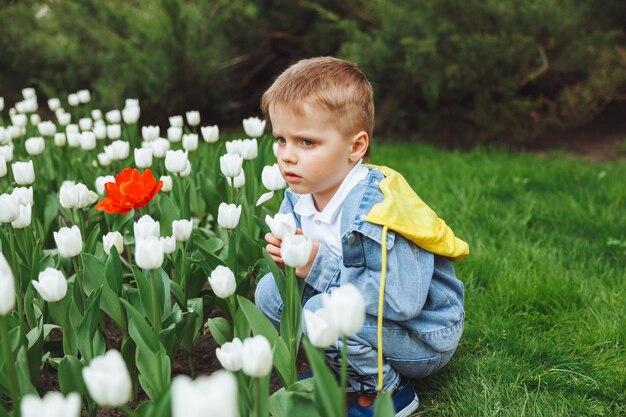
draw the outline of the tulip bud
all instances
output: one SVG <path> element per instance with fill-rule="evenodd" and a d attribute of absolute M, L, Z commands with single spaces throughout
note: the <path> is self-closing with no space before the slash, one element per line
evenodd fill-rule
<path fill-rule="evenodd" d="M 178 174 L 180 177 L 184 177 L 188 176 L 191 172 L 192 169 L 190 161 L 188 160 L 186 164 L 186 166 L 184 170 Z"/>
<path fill-rule="evenodd" d="M 365 303 L 362 295 L 358 289 L 352 284 L 345 284 L 337 288 L 335 288 L 330 295 L 323 297 L 324 308 L 328 311 L 328 315 L 333 318 L 331 324 L 336 329 L 340 336 L 349 336 L 359 331 L 365 320 Z"/>
<path fill-rule="evenodd" d="M 59 132 L 60 133 L 55 133 L 54 138 L 54 142 L 56 146 L 60 147 L 64 147 L 67 143 L 67 141 L 65 133 Z"/>
<path fill-rule="evenodd" d="M 169 254 L 173 253 L 176 249 L 176 239 L 172 236 L 169 236 L 165 237 L 160 237 L 161 242 L 163 246 L 164 254 Z"/>
<path fill-rule="evenodd" d="M 14 276 L 8 263 L 2 252 L 0 250 L 0 317 L 9 314 L 15 306 L 16 298 Z"/>
<path fill-rule="evenodd" d="M 244 139 L 241 144 L 241 155 L 244 160 L 252 160 L 256 158 L 258 154 L 258 145 L 256 139 Z"/>
<path fill-rule="evenodd" d="M 177 174 L 185 170 L 188 160 L 188 151 L 176 150 L 168 150 L 166 154 L 165 161 L 165 166 L 167 170 L 175 174 Z"/>
<path fill-rule="evenodd" d="M 57 98 L 52 98 L 48 99 L 48 106 L 50 110 L 54 112 L 55 111 L 61 107 L 61 103 L 59 99 Z"/>
<path fill-rule="evenodd" d="M 93 132 L 97 140 L 103 140 L 107 138 L 107 127 L 103 122 L 101 123 L 97 123 L 94 125 Z"/>
<path fill-rule="evenodd" d="M 75 134 L 80 133 L 78 125 L 74 124 L 68 124 L 66 127 L 66 133 L 67 135 L 71 134 Z"/>
<path fill-rule="evenodd" d="M 76 256 L 81 253 L 83 246 L 82 236 L 79 227 L 75 225 L 70 228 L 66 227 L 62 227 L 59 231 L 53 233 L 54 239 L 61 257 L 65 257 L 70 258 Z"/>
<path fill-rule="evenodd" d="M 153 157 L 152 150 L 148 148 L 138 148 L 134 150 L 135 165 L 139 168 L 147 168 L 151 166 Z"/>
<path fill-rule="evenodd" d="M 25 100 L 26 99 L 31 99 L 36 98 L 36 93 L 34 88 L 23 88 L 22 90 L 22 94 Z"/>
<path fill-rule="evenodd" d="M 79 105 L 80 103 L 79 99 L 77 94 L 73 93 L 74 94 L 69 94 L 67 100 L 68 100 L 68 104 L 72 107 L 75 107 Z"/>
<path fill-rule="evenodd" d="M 95 149 L 96 145 L 96 138 L 95 134 L 91 131 L 85 131 L 81 133 L 80 138 L 80 145 L 81 149 L 86 150 L 91 150 Z"/>
<path fill-rule="evenodd" d="M 142 216 L 138 221 L 134 223 L 134 234 L 135 240 L 138 240 L 149 237 L 160 237 L 160 225 L 159 221 L 155 221 L 152 217 L 147 214 Z"/>
<path fill-rule="evenodd" d="M 227 177 L 233 178 L 238 176 L 242 170 L 243 158 L 239 155 L 227 154 L 220 157 L 220 168 L 222 173 Z"/>
<path fill-rule="evenodd" d="M 56 133 L 56 127 L 54 123 L 50 121 L 43 121 L 37 125 L 38 130 L 40 134 L 40 135 L 44 136 L 51 137 Z"/>
<path fill-rule="evenodd" d="M 82 373 L 85 384 L 90 395 L 98 405 L 116 407 L 124 405 L 131 399 L 132 393 L 132 382 L 126 365 L 120 353 L 115 350 L 110 350 L 103 355 L 92 359 L 88 366 L 82 369 Z"/>
<path fill-rule="evenodd" d="M 32 187 L 17 187 L 13 189 L 11 194 L 17 198 L 20 205 L 25 205 L 30 204 L 31 206 L 34 204 L 33 189 Z"/>
<path fill-rule="evenodd" d="M 122 110 L 122 117 L 124 121 L 125 124 L 136 124 L 140 116 L 140 109 L 137 105 L 137 107 L 127 107 Z"/>
<path fill-rule="evenodd" d="M 169 141 L 173 143 L 180 142 L 183 136 L 183 132 L 182 128 L 174 126 L 172 126 L 167 129 L 167 137 Z"/>
<path fill-rule="evenodd" d="M 125 101 L 125 108 L 128 108 L 139 107 L 139 100 L 136 98 L 126 98 Z"/>
<path fill-rule="evenodd" d="M 17 114 L 13 116 L 11 116 L 11 121 L 12 125 L 16 126 L 21 128 L 26 127 L 27 122 L 27 118 L 25 114 Z"/>
<path fill-rule="evenodd" d="M 20 229 L 28 227 L 31 223 L 32 213 L 32 208 L 30 204 L 20 205 L 18 218 L 10 223 L 14 229 Z"/>
<path fill-rule="evenodd" d="M 93 109 L 91 112 L 91 116 L 94 121 L 98 121 L 103 119 L 103 115 L 101 110 L 97 109 Z"/>
<path fill-rule="evenodd" d="M 172 223 L 172 228 L 173 234 L 176 240 L 183 242 L 189 240 L 190 234 L 191 236 L 192 228 L 193 224 L 191 220 L 181 219 L 183 220 L 174 220 Z"/>
<path fill-rule="evenodd" d="M 262 182 L 265 187 L 270 190 L 275 191 L 282 189 L 287 185 L 285 180 L 281 174 L 277 163 L 271 166 L 264 166 L 262 173 Z"/>
<path fill-rule="evenodd" d="M 12 164 L 12 168 L 15 182 L 19 185 L 31 185 L 35 180 L 35 175 L 34 168 L 32 160 L 26 162 L 15 162 Z"/>
<path fill-rule="evenodd" d="M 216 355 L 222 367 L 228 371 L 235 372 L 241 370 L 243 363 L 242 352 L 243 348 L 243 344 L 240 339 L 235 337 L 231 342 L 224 343 L 221 347 L 216 348 Z"/>
<path fill-rule="evenodd" d="M 265 128 L 266 122 L 265 120 L 262 120 L 257 117 L 251 117 L 243 120 L 243 124 L 244 130 L 249 137 L 257 138 L 263 135 L 263 132 Z"/>
<path fill-rule="evenodd" d="M 107 137 L 112 140 L 116 140 L 120 139 L 121 135 L 121 125 L 117 124 L 109 124 L 111 125 L 107 125 L 106 129 L 107 133 Z"/>
<path fill-rule="evenodd" d="M 38 281 L 31 281 L 37 291 L 46 302 L 57 302 L 64 298 L 67 292 L 68 286 L 67 281 L 62 272 L 54 268 L 49 267 L 40 272 L 38 276 Z"/>
<path fill-rule="evenodd" d="M 242 147 L 243 143 L 243 139 L 236 139 L 229 141 L 225 142 L 226 150 L 227 150 L 227 154 L 236 155 L 240 155 L 240 157 L 243 153 Z"/>
<path fill-rule="evenodd" d="M 142 136 L 143 140 L 148 141 L 152 141 L 158 138 L 160 134 L 160 127 L 158 126 L 143 126 L 141 130 L 142 132 Z"/>
<path fill-rule="evenodd" d="M 115 181 L 115 177 L 111 175 L 107 175 L 109 176 L 101 176 L 96 178 L 95 184 L 98 194 L 103 195 L 105 194 L 106 190 L 105 188 L 105 184 L 110 182 L 114 183 Z"/>
<path fill-rule="evenodd" d="M 97 200 L 97 194 L 88 189 L 85 184 L 80 183 L 76 184 L 72 181 L 65 181 L 61 187 L 60 192 L 60 203 L 63 208 L 84 208 L 96 202 Z"/>
<path fill-rule="evenodd" d="M 43 153 L 45 149 L 45 143 L 43 137 L 33 137 L 25 140 L 25 148 L 27 153 L 31 156 L 35 156 L 39 155 Z"/>
<path fill-rule="evenodd" d="M 99 153 L 97 156 L 98 164 L 103 167 L 105 167 L 111 165 L 112 161 L 110 157 L 105 153 Z"/>
<path fill-rule="evenodd" d="M 10 144 L 6 145 L 0 146 L 0 156 L 4 157 L 5 161 L 9 164 L 13 159 L 13 144 Z"/>
<path fill-rule="evenodd" d="M 288 234 L 295 234 L 297 228 L 294 216 L 288 213 L 277 213 L 273 218 L 266 214 L 265 221 L 270 228 L 272 234 L 281 240 Z"/>
<path fill-rule="evenodd" d="M 161 190 L 163 192 L 168 192 L 172 190 L 172 184 L 173 186 L 172 178 L 169 176 L 161 176 L 160 179 L 163 183 Z"/>
<path fill-rule="evenodd" d="M 227 371 L 220 370 L 215 372 L 210 376 L 202 376 L 193 381 L 185 375 L 180 375 L 174 378 L 171 389 L 172 417 L 234 417 L 239 415 L 237 395 L 238 391 L 236 377 Z"/>
<path fill-rule="evenodd" d="M 82 104 L 86 104 L 90 102 L 91 98 L 91 96 L 89 90 L 84 89 L 78 91 L 77 94 L 79 101 Z"/>
<path fill-rule="evenodd" d="M 40 115 L 35 113 L 30 115 L 30 121 L 33 126 L 38 126 L 41 121 L 41 117 L 39 116 Z"/>
<path fill-rule="evenodd" d="M 2 155 L 0 155 L 0 178 L 2 178 L 6 176 L 8 172 L 7 167 L 6 160 L 4 156 Z"/>
<path fill-rule="evenodd" d="M 22 397 L 20 405 L 21 411 L 21 417 L 79 417 L 81 414 L 81 399 L 79 394 L 75 392 L 69 393 L 65 398 L 61 392 L 48 392 L 41 400 L 38 396 L 31 394 L 27 394 Z"/>
<path fill-rule="evenodd" d="M 219 137 L 219 129 L 217 125 L 212 125 L 214 126 L 209 126 L 201 127 L 201 132 L 203 139 L 206 143 L 214 143 L 218 141 Z"/>
<path fill-rule="evenodd" d="M 246 339 L 243 341 L 242 356 L 243 363 L 242 365 L 242 369 L 245 374 L 252 377 L 261 378 L 267 375 L 271 372 L 272 368 L 273 353 L 269 341 L 263 335 L 259 335 Z"/>
<path fill-rule="evenodd" d="M 117 231 L 113 231 L 115 232 L 110 232 L 103 236 L 103 246 L 105 254 L 109 255 L 112 246 L 115 246 L 118 254 L 122 254 L 124 250 L 123 237 L 121 233 Z"/>
<path fill-rule="evenodd" d="M 162 138 L 158 138 L 152 142 L 152 146 L 151 146 L 153 154 L 154 157 L 159 158 L 164 158 L 166 155 L 170 147 L 170 142 L 166 139 Z"/>
<path fill-rule="evenodd" d="M 67 142 L 69 146 L 69 147 L 76 148 L 74 147 L 79 147 L 81 143 L 81 137 L 82 137 L 80 133 L 67 133 Z"/>
<path fill-rule="evenodd" d="M 286 265 L 294 268 L 303 267 L 308 263 L 310 258 L 312 247 L 311 239 L 303 235 L 298 235 L 288 234 L 283 237 L 281 248 L 281 256 L 285 264 Z"/>
<path fill-rule="evenodd" d="M 200 115 L 198 111 L 188 111 L 190 112 L 186 112 L 186 116 L 187 122 L 190 126 L 198 126 L 200 123 Z"/>
<path fill-rule="evenodd" d="M 231 204 L 221 203 L 218 210 L 218 223 L 222 228 L 229 229 L 234 229 L 238 225 L 240 218 L 242 206 L 236 206 L 235 204 Z"/>
<path fill-rule="evenodd" d="M 136 240 L 135 257 L 135 261 L 138 267 L 144 269 L 156 269 L 160 268 L 164 260 L 164 250 L 163 245 L 159 237 L 149 236 Z"/>
<path fill-rule="evenodd" d="M 121 121 L 121 114 L 119 110 L 118 111 L 117 109 L 106 112 L 105 116 L 106 120 L 109 124 L 119 124 Z"/>
<path fill-rule="evenodd" d="M 9 194 L 2 194 L 0 197 L 0 223 L 9 223 L 15 221 L 19 216 L 20 212 L 19 201 L 17 197 L 13 195 Z"/>
<path fill-rule="evenodd" d="M 336 342 L 339 336 L 338 331 L 331 325 L 334 318 L 330 316 L 329 311 L 323 308 L 321 308 L 314 312 L 307 310 L 303 310 L 306 334 L 311 343 L 315 346 L 321 348 L 327 348 Z"/>
<path fill-rule="evenodd" d="M 116 140 L 109 145 L 104 147 L 104 150 L 107 155 L 113 161 L 119 161 L 128 158 L 129 154 L 129 143 L 121 140 Z"/>
<path fill-rule="evenodd" d="M 63 112 L 61 113 L 57 113 L 56 115 L 58 123 L 62 126 L 67 126 L 71 121 L 71 114 L 69 113 Z"/>
<path fill-rule="evenodd" d="M 236 280 L 233 272 L 227 267 L 219 265 L 212 272 L 208 279 L 209 282 L 216 296 L 223 299 L 227 298 L 236 292 Z"/>
<path fill-rule="evenodd" d="M 182 145 L 184 149 L 189 151 L 192 152 L 198 149 L 198 136 L 199 135 L 191 133 L 193 134 L 184 134 L 182 138 Z"/>
<path fill-rule="evenodd" d="M 79 121 L 79 126 L 81 131 L 88 131 L 92 129 L 93 124 L 93 120 L 90 118 L 81 118 Z"/>
<path fill-rule="evenodd" d="M 243 187 L 245 184 L 245 175 L 244 170 L 241 170 L 240 174 L 236 177 L 232 178 L 227 177 L 227 183 L 228 185 L 237 189 Z"/>
<path fill-rule="evenodd" d="M 173 116 L 170 116 L 169 119 L 170 126 L 173 127 L 181 128 L 182 129 L 184 123 L 183 118 L 181 115 L 177 115 Z"/>

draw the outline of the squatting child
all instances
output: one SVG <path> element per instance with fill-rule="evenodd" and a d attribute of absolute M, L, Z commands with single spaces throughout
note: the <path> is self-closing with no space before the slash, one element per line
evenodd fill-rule
<path fill-rule="evenodd" d="M 448 363 L 456 349 L 463 330 L 463 284 L 457 279 L 451 261 L 460 260 L 469 253 L 468 245 L 454 236 L 452 231 L 412 190 L 400 174 L 388 168 L 364 165 L 362 161 L 369 158 L 369 146 L 373 128 L 374 108 L 372 87 L 363 72 L 354 64 L 330 56 L 301 60 L 283 72 L 263 95 L 262 108 L 271 123 L 278 147 L 277 155 L 279 168 L 289 187 L 280 209 L 281 213 L 292 213 L 301 232 L 314 242 L 309 264 L 296 270 L 296 275 L 306 283 L 302 304 L 304 309 L 314 311 L 322 307 L 322 294 L 349 282 L 359 289 L 365 299 L 366 319 L 361 331 L 348 338 L 348 383 L 354 394 L 348 412 L 349 416 L 373 416 L 373 397 L 377 391 L 378 360 L 377 325 L 379 293 L 383 263 L 386 269 L 382 331 L 383 343 L 383 391 L 392 390 L 396 416 L 409 416 L 418 406 L 418 398 L 410 379 L 426 377 L 436 372 Z M 255 294 L 257 306 L 278 328 L 283 304 L 272 275 L 261 278 Z M 342 340 L 338 339 L 326 352 L 328 363 L 336 372 L 340 370 Z M 266 249 L 278 264 L 282 265 L 280 254 L 281 241 L 268 232 Z M 386 262 L 382 261 L 382 239 L 386 241 Z"/>

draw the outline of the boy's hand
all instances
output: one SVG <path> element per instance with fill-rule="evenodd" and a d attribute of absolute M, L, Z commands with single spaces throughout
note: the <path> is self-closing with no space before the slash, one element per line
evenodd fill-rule
<path fill-rule="evenodd" d="M 267 233 L 264 238 L 268 243 L 265 248 L 272 258 L 280 268 L 284 269 L 285 266 L 280 253 L 281 249 L 282 241 L 271 233 Z M 304 267 L 296 268 L 296 276 L 303 279 L 307 277 L 319 249 L 319 243 L 312 239 L 312 246 L 311 255 L 308 263 Z M 296 234 L 302 234 L 302 230 L 297 228 Z"/>

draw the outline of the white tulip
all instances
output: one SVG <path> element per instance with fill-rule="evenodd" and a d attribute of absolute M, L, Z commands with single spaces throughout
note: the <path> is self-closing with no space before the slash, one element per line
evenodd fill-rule
<path fill-rule="evenodd" d="M 93 125 L 93 120 L 90 118 L 81 118 L 79 121 L 79 126 L 81 131 L 88 131 L 92 129 Z"/>
<path fill-rule="evenodd" d="M 61 107 L 61 103 L 59 98 L 49 98 L 47 102 L 48 102 L 48 106 L 51 111 L 55 111 Z"/>
<path fill-rule="evenodd" d="M 190 112 L 186 112 L 186 116 L 187 122 L 190 126 L 198 126 L 200 123 L 200 115 L 198 111 L 188 111 Z"/>
<path fill-rule="evenodd" d="M 39 273 L 37 281 L 32 281 L 33 286 L 46 302 L 57 302 L 63 299 L 67 292 L 68 286 L 66 278 L 61 271 L 54 268 L 49 267 Z"/>
<path fill-rule="evenodd" d="M 72 107 L 75 107 L 79 105 L 80 103 L 80 101 L 78 95 L 74 93 L 70 94 L 69 93 L 67 100 L 68 100 L 68 104 Z"/>
<path fill-rule="evenodd" d="M 21 128 L 26 126 L 28 120 L 26 115 L 24 114 L 16 114 L 12 116 L 11 117 L 11 121 L 12 125 L 16 126 Z"/>
<path fill-rule="evenodd" d="M 273 363 L 273 355 L 270 343 L 263 335 L 258 335 L 253 337 L 245 339 L 243 342 L 242 355 L 243 364 L 242 365 L 242 369 L 245 374 L 252 377 L 261 378 L 267 375 L 271 372 Z"/>
<path fill-rule="evenodd" d="M 237 382 L 234 375 L 224 370 L 215 371 L 211 376 L 202 376 L 193 381 L 185 375 L 180 375 L 174 378 L 171 389 L 172 417 L 235 417 L 239 416 L 237 393 L 238 393 Z"/>
<path fill-rule="evenodd" d="M 118 254 L 122 254 L 124 250 L 123 235 L 118 231 L 113 231 L 115 232 L 110 232 L 103 236 L 103 246 L 105 254 L 108 255 L 110 254 L 111 247 L 115 246 L 116 250 L 117 250 Z"/>
<path fill-rule="evenodd" d="M 68 124 L 66 127 L 66 133 L 67 135 L 71 134 L 75 134 L 80 133 L 80 132 L 79 128 L 77 124 Z"/>
<path fill-rule="evenodd" d="M 361 293 L 353 284 L 345 284 L 334 289 L 330 295 L 325 294 L 323 298 L 324 308 L 328 310 L 329 316 L 333 318 L 331 323 L 340 336 L 349 336 L 359 331 L 363 324 L 365 319 L 365 302 Z"/>
<path fill-rule="evenodd" d="M 80 147 L 82 134 L 78 133 L 67 133 L 67 142 L 69 146 L 74 148 L 76 147 Z"/>
<path fill-rule="evenodd" d="M 176 116 L 170 116 L 169 119 L 170 126 L 175 127 L 182 128 L 184 123 L 183 116 L 179 115 L 174 115 Z"/>
<path fill-rule="evenodd" d="M 305 332 L 308 338 L 313 345 L 320 348 L 326 348 L 332 345 L 337 341 L 339 334 L 337 330 L 332 325 L 333 318 L 326 309 L 321 308 L 314 312 L 307 310 L 303 311 L 306 332 Z"/>
<path fill-rule="evenodd" d="M 91 150 L 95 149 L 96 145 L 96 137 L 93 131 L 85 131 L 81 133 L 80 138 L 80 145 L 81 149 L 86 150 Z"/>
<path fill-rule="evenodd" d="M 125 101 L 125 108 L 128 108 L 139 107 L 139 100 L 136 98 L 126 98 Z"/>
<path fill-rule="evenodd" d="M 107 126 L 103 123 L 96 123 L 93 128 L 93 132 L 97 140 L 102 140 L 107 139 Z"/>
<path fill-rule="evenodd" d="M 111 165 L 112 161 L 110 157 L 105 153 L 99 153 L 97 156 L 98 164 L 103 167 L 105 167 Z"/>
<path fill-rule="evenodd" d="M 41 400 L 38 396 L 31 394 L 27 394 L 22 397 L 20 405 L 22 417 L 79 417 L 81 414 L 81 399 L 79 394 L 75 392 L 69 393 L 65 398 L 61 392 L 48 392 Z"/>
<path fill-rule="evenodd" d="M 245 184 L 245 175 L 244 170 L 241 170 L 240 174 L 236 177 L 232 178 L 227 178 L 227 183 L 228 185 L 237 189 L 243 187 Z"/>
<path fill-rule="evenodd" d="M 13 159 L 13 149 L 14 149 L 12 144 L 7 144 L 9 145 L 4 145 L 0 146 L 0 155 L 4 158 L 7 163 L 10 163 Z"/>
<path fill-rule="evenodd" d="M 281 248 L 281 256 L 285 264 L 286 265 L 294 268 L 303 267 L 308 263 L 311 254 L 312 246 L 311 239 L 303 235 L 298 235 L 288 234 L 283 237 Z"/>
<path fill-rule="evenodd" d="M 241 155 L 244 160 L 252 160 L 256 158 L 258 154 L 258 145 L 256 139 L 244 139 L 241 144 Z"/>
<path fill-rule="evenodd" d="M 209 126 L 201 127 L 201 133 L 204 141 L 208 143 L 214 143 L 218 141 L 219 137 L 219 129 L 217 125 L 212 125 L 214 126 Z"/>
<path fill-rule="evenodd" d="M 13 189 L 11 194 L 17 198 L 20 205 L 25 205 L 29 204 L 32 205 L 34 204 L 33 189 L 32 187 L 17 187 Z"/>
<path fill-rule="evenodd" d="M 160 225 L 159 221 L 155 221 L 152 217 L 147 214 L 142 216 L 138 221 L 134 223 L 133 227 L 135 240 L 143 239 L 149 237 L 160 237 Z"/>
<path fill-rule="evenodd" d="M 188 160 L 188 151 L 176 150 L 168 150 L 166 154 L 165 161 L 165 166 L 168 171 L 177 174 L 185 170 Z"/>
<path fill-rule="evenodd" d="M 283 189 L 287 185 L 285 180 L 281 174 L 277 163 L 271 166 L 264 166 L 262 173 L 262 182 L 265 187 L 270 190 L 275 191 Z"/>
<path fill-rule="evenodd" d="M 235 337 L 231 342 L 224 343 L 221 347 L 216 348 L 216 355 L 222 367 L 228 371 L 235 372 L 241 370 L 243 363 L 242 353 L 243 347 L 243 343 L 239 338 Z"/>
<path fill-rule="evenodd" d="M 209 282 L 216 296 L 223 299 L 227 298 L 235 293 L 236 287 L 236 281 L 234 273 L 227 267 L 219 265 L 212 272 L 208 279 Z"/>
<path fill-rule="evenodd" d="M 43 153 L 45 149 L 45 142 L 43 137 L 33 137 L 26 140 L 24 145 L 27 153 L 31 156 L 35 156 L 39 155 Z"/>
<path fill-rule="evenodd" d="M 0 317 L 9 314 L 15 306 L 16 298 L 14 277 L 11 269 L 6 259 L 0 250 Z"/>
<path fill-rule="evenodd" d="M 236 139 L 229 141 L 225 142 L 226 150 L 227 150 L 227 154 L 238 155 L 242 155 L 243 153 L 242 147 L 243 143 L 243 139 Z"/>
<path fill-rule="evenodd" d="M 107 132 L 107 137 L 112 140 L 116 140 L 121 138 L 121 125 L 119 124 L 110 124 L 109 126 L 108 124 L 106 128 Z"/>
<path fill-rule="evenodd" d="M 140 109 L 137 105 L 137 107 L 127 107 L 122 110 L 122 117 L 124 121 L 124 123 L 129 124 L 136 124 L 140 116 Z"/>
<path fill-rule="evenodd" d="M 99 121 L 103 119 L 103 114 L 101 110 L 99 109 L 93 109 L 91 112 L 91 118 L 95 121 Z"/>
<path fill-rule="evenodd" d="M 106 112 L 105 117 L 107 122 L 111 124 L 119 124 L 121 121 L 121 114 L 119 110 L 115 109 L 110 111 Z"/>
<path fill-rule="evenodd" d="M 20 211 L 20 207 L 19 200 L 16 196 L 9 194 L 2 194 L 0 197 L 0 223 L 9 223 L 15 221 L 19 217 Z"/>
<path fill-rule="evenodd" d="M 41 117 L 39 116 L 40 115 L 35 113 L 30 115 L 30 121 L 33 126 L 38 126 L 41 121 Z"/>
<path fill-rule="evenodd" d="M 103 195 L 104 195 L 106 191 L 105 184 L 110 182 L 114 183 L 115 181 L 115 177 L 111 175 L 106 175 L 108 176 L 101 176 L 96 178 L 95 184 L 98 194 Z"/>
<path fill-rule="evenodd" d="M 143 140 L 148 141 L 152 141 L 158 138 L 160 134 L 160 127 L 158 126 L 143 126 L 141 130 Z"/>
<path fill-rule="evenodd" d="M 104 147 L 104 151 L 109 157 L 113 161 L 119 161 L 128 158 L 129 154 L 129 143 L 122 140 L 116 140 L 109 145 Z"/>
<path fill-rule="evenodd" d="M 172 178 L 169 176 L 161 176 L 160 179 L 163 183 L 161 190 L 161 191 L 166 192 L 168 192 L 172 190 L 173 182 L 172 183 Z"/>
<path fill-rule="evenodd" d="M 172 126 L 167 129 L 167 138 L 170 142 L 175 143 L 180 142 L 183 136 L 183 132 L 182 128 L 174 126 Z"/>
<path fill-rule="evenodd" d="M 60 147 L 64 147 L 67 143 L 67 141 L 65 133 L 61 132 L 57 133 L 55 133 L 54 138 L 54 142 L 56 146 Z"/>
<path fill-rule="evenodd" d="M 153 154 L 154 157 L 159 158 L 164 158 L 169 150 L 170 146 L 170 142 L 166 139 L 162 138 L 158 138 L 152 142 L 152 146 L 151 146 Z"/>
<path fill-rule="evenodd" d="M 76 184 L 71 181 L 65 181 L 61 187 L 60 192 L 60 203 L 62 207 L 70 209 L 75 208 L 84 208 L 96 202 L 98 198 L 96 193 L 89 190 L 85 184 L 80 183 Z"/>
<path fill-rule="evenodd" d="M 56 126 L 53 122 L 49 121 L 43 121 L 37 125 L 38 130 L 40 134 L 40 135 L 45 136 L 52 137 L 56 132 Z"/>
<path fill-rule="evenodd" d="M 174 236 L 176 240 L 181 242 L 188 241 L 192 231 L 193 224 L 191 220 L 182 219 L 180 220 L 173 220 L 172 225 L 173 236 Z"/>
<path fill-rule="evenodd" d="M 23 88 L 22 91 L 23 98 L 27 100 L 28 99 L 36 99 L 36 92 L 34 88 Z"/>
<path fill-rule="evenodd" d="M 25 205 L 19 205 L 19 214 L 18 218 L 10 223 L 14 229 L 21 229 L 30 226 L 32 218 L 32 207 L 29 203 Z"/>
<path fill-rule="evenodd" d="M 89 90 L 84 89 L 78 91 L 77 94 L 79 101 L 82 104 L 86 104 L 90 102 L 91 98 L 91 96 Z"/>
<path fill-rule="evenodd" d="M 34 168 L 32 160 L 26 162 L 16 162 L 12 163 L 13 174 L 15 182 L 19 185 L 31 185 L 35 180 L 35 175 Z"/>
<path fill-rule="evenodd" d="M 262 120 L 257 117 L 251 117 L 243 120 L 243 124 L 244 130 L 248 136 L 255 138 L 262 136 L 265 128 L 266 122 L 265 120 Z"/>
<path fill-rule="evenodd" d="M 164 255 L 165 254 L 169 254 L 173 253 L 176 249 L 176 240 L 174 236 L 168 236 L 166 237 L 160 237 L 160 240 L 163 246 Z"/>
<path fill-rule="evenodd" d="M 138 148 L 134 149 L 134 153 L 135 165 L 139 168 L 147 168 L 151 166 L 153 157 L 152 150 L 147 148 Z"/>
<path fill-rule="evenodd" d="M 0 155 L 0 178 L 2 178 L 7 175 L 8 172 L 6 160 L 4 156 L 2 155 Z"/>
<path fill-rule="evenodd" d="M 194 133 L 190 133 L 192 134 L 184 134 L 182 138 L 182 145 L 184 149 L 189 151 L 191 152 L 197 150 L 198 146 L 198 135 Z"/>
<path fill-rule="evenodd" d="M 60 125 L 63 126 L 67 126 L 71 121 L 71 114 L 69 113 L 63 112 L 61 113 L 56 113 L 57 120 Z"/>
<path fill-rule="evenodd" d="M 227 154 L 220 157 L 220 168 L 222 173 L 227 177 L 233 178 L 238 176 L 242 170 L 243 158 L 239 155 Z"/>
<path fill-rule="evenodd" d="M 156 269 L 160 268 L 164 260 L 164 251 L 163 244 L 160 239 L 160 237 L 149 236 L 136 240 L 135 245 L 135 262 L 138 267 L 144 269 Z"/>
<path fill-rule="evenodd" d="M 12 142 L 12 138 L 11 133 L 9 129 L 2 126 L 0 126 L 0 145 L 5 145 Z"/>
<path fill-rule="evenodd" d="M 58 232 L 53 232 L 54 239 L 61 257 L 65 257 L 70 258 L 79 255 L 81 252 L 83 247 L 83 243 L 80 229 L 75 225 L 70 228 L 66 227 L 62 227 Z"/>
<path fill-rule="evenodd" d="M 231 204 L 221 203 L 218 210 L 218 223 L 222 228 L 229 229 L 234 229 L 238 225 L 240 218 L 242 209 L 242 205 L 236 206 L 235 204 Z"/>
<path fill-rule="evenodd" d="M 98 405 L 103 406 L 117 407 L 125 404 L 130 401 L 132 394 L 132 382 L 126 365 L 120 353 L 115 350 L 109 350 L 102 356 L 94 358 L 82 371 L 83 379 L 90 395 Z"/>
<path fill-rule="evenodd" d="M 181 177 L 185 177 L 189 175 L 190 175 L 192 168 L 190 161 L 188 160 L 186 164 L 186 166 L 184 170 L 178 174 Z"/>
<path fill-rule="evenodd" d="M 297 229 L 296 222 L 294 216 L 289 213 L 277 213 L 273 218 L 266 214 L 265 221 L 270 228 L 272 234 L 282 241 L 287 234 L 295 234 Z"/>

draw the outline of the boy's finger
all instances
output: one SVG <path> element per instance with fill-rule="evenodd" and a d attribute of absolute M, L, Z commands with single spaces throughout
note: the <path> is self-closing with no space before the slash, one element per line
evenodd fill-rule
<path fill-rule="evenodd" d="M 297 236 L 299 234 L 303 234 L 303 233 L 302 229 L 299 229 L 299 227 L 296 231 Z"/>
<path fill-rule="evenodd" d="M 276 262 L 279 267 L 283 265 L 283 261 L 281 257 L 272 255 L 272 259 Z"/>
<path fill-rule="evenodd" d="M 269 244 L 277 246 L 277 247 L 281 247 L 282 241 L 275 236 L 271 233 L 267 233 L 265 236 L 265 239 Z"/>
<path fill-rule="evenodd" d="M 276 256 L 280 256 L 280 248 L 279 248 L 274 245 L 266 245 L 265 250 L 271 255 Z"/>

